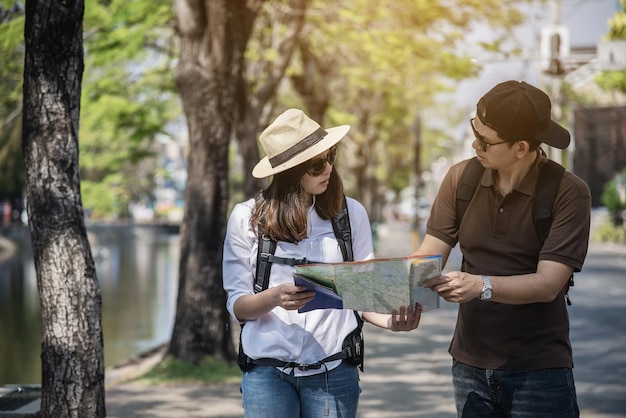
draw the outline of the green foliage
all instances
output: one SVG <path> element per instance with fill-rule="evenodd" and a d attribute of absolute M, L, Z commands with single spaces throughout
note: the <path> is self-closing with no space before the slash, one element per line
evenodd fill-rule
<path fill-rule="evenodd" d="M 126 217 L 128 203 L 144 198 L 153 192 L 155 163 L 144 165 L 146 159 L 154 159 L 156 152 L 154 141 L 158 136 L 169 135 L 168 126 L 180 116 L 181 111 L 173 79 L 176 50 L 175 38 L 171 25 L 173 18 L 172 4 L 170 0 L 139 1 L 114 0 L 85 2 L 84 31 L 85 69 L 83 74 L 79 142 L 83 206 L 98 217 Z M 9 190 L 7 183 L 10 179 L 12 189 L 24 190 L 24 169 L 21 154 L 21 92 L 23 68 L 23 7 L 10 8 L 4 0 L 0 5 L 0 22 L 0 56 L 4 63 L 0 70 L 0 168 L 0 194 Z M 7 9 L 12 13 L 1 13 Z"/>
<path fill-rule="evenodd" d="M 610 211 L 614 211 L 622 209 L 623 205 L 620 199 L 618 194 L 615 180 L 612 180 L 604 186 L 603 194 L 602 192 L 601 200 L 606 208 Z"/>
<path fill-rule="evenodd" d="M 596 81 L 599 86 L 604 90 L 609 91 L 618 91 L 626 94 L 626 71 L 604 71 L 596 77 Z"/>
<path fill-rule="evenodd" d="M 90 218 L 95 219 L 100 219 L 107 218 L 112 214 L 121 212 L 120 206 L 130 203 L 128 197 L 124 197 L 121 193 L 121 187 L 109 179 L 105 181 L 94 182 L 89 180 L 81 180 L 81 193 L 83 202 L 88 202 L 88 205 L 83 205 L 88 213 Z"/>
<path fill-rule="evenodd" d="M 621 179 L 615 178 L 605 184 L 601 199 L 602 202 L 609 212 L 615 213 L 626 209 L 626 198 L 625 194 L 626 182 L 626 169 L 621 172 Z"/>
<path fill-rule="evenodd" d="M 237 365 L 225 363 L 207 356 L 199 365 L 187 363 L 176 360 L 172 357 L 167 357 L 151 370 L 136 380 L 140 382 L 152 385 L 175 385 L 189 383 L 197 384 L 236 383 L 241 380 L 241 372 Z"/>
<path fill-rule="evenodd" d="M 609 30 L 608 39 L 626 39 L 626 0 L 619 0 L 623 10 L 617 12 L 609 21 Z"/>
<path fill-rule="evenodd" d="M 436 95 L 450 89 L 456 81 L 476 76 L 480 69 L 472 54 L 481 51 L 509 56 L 514 54 L 520 49 L 511 36 L 511 29 L 524 21 L 525 17 L 518 8 L 523 2 L 491 0 L 454 2 L 425 0 L 386 0 L 374 2 L 367 0 L 349 0 L 337 1 L 317 0 L 312 3 L 301 38 L 302 50 L 307 49 L 314 57 L 315 71 L 311 71 L 311 61 L 305 61 L 302 53 L 294 59 L 288 73 L 292 79 L 305 80 L 311 85 L 310 91 L 325 98 L 328 105 L 326 125 L 345 123 L 352 124 L 346 158 L 351 160 L 341 166 L 348 190 L 358 183 L 375 187 L 380 183 L 394 190 L 400 190 L 408 185 L 414 173 L 414 133 L 411 127 L 416 116 L 433 106 Z M 479 25 L 490 25 L 494 32 L 493 38 L 481 42 L 478 49 L 475 40 L 468 40 L 466 35 Z M 423 145 L 422 152 L 427 159 L 440 153 L 441 148 L 431 148 L 440 141 L 430 140 Z M 283 92 L 281 99 L 293 105 L 292 98 Z M 426 119 L 423 129 L 424 135 L 430 128 Z M 304 103 L 309 104 L 310 97 L 301 97 Z M 260 55 L 248 53 L 248 59 Z M 357 198 L 366 190 L 357 190 Z M 379 189 L 371 194 L 381 196 Z"/>
<path fill-rule="evenodd" d="M 607 91 L 617 91 L 626 94 L 626 70 L 620 71 L 604 71 L 596 77 L 596 83 L 603 89 Z M 606 37 L 609 40 L 626 40 L 626 0 L 620 0 L 622 10 L 616 12 L 614 16 L 609 21 L 609 32 Z"/>
<path fill-rule="evenodd" d="M 24 164 L 21 149 L 21 102 L 22 68 L 24 58 L 23 39 L 24 26 L 23 3 L 3 0 L 0 4 L 0 59 L 3 63 L 0 67 L 0 199 L 10 196 L 20 196 L 25 182 Z"/>
<path fill-rule="evenodd" d="M 626 219 L 623 218 L 623 214 L 626 213 L 626 169 L 625 169 L 613 179 L 605 184 L 601 198 L 602 202 L 607 209 L 610 217 L 611 222 L 607 225 L 600 228 L 596 233 L 601 241 L 620 242 L 625 244 L 624 234 L 626 230 Z"/>
<path fill-rule="evenodd" d="M 171 1 L 135 1 L 115 0 L 110 2 L 90 2 L 86 4 L 84 24 L 85 40 L 85 73 L 83 82 L 80 142 L 83 203 L 98 218 L 111 216 L 126 217 L 129 203 L 150 197 L 154 186 L 154 172 L 137 171 L 147 167 L 140 162 L 157 157 L 154 140 L 160 135 L 169 135 L 167 128 L 181 113 L 173 82 L 175 46 L 172 42 L 173 34 L 170 28 L 173 17 Z M 149 166 L 156 168 L 154 160 Z"/>
<path fill-rule="evenodd" d="M 313 80 L 305 63 L 295 59 L 288 73 L 292 78 L 305 77 L 314 84 L 312 91 L 325 93 L 327 125 L 349 123 L 353 126 L 350 137 L 351 151 L 359 150 L 360 157 L 347 160 L 357 152 L 347 152 L 342 173 L 363 173 L 377 182 L 398 190 L 408 185 L 412 175 L 414 141 L 411 126 L 416 115 L 433 105 L 435 96 L 456 81 L 475 76 L 479 69 L 472 56 L 467 34 L 478 25 L 487 24 L 496 29 L 493 39 L 479 41 L 482 50 L 507 55 L 515 54 L 516 44 L 510 42 L 510 29 L 523 21 L 524 17 L 517 7 L 523 2 L 494 0 L 451 2 L 440 0 L 384 0 L 378 3 L 367 0 L 313 0 L 300 38 L 302 45 L 309 48 L 316 60 L 317 74 Z M 173 136 L 169 129 L 182 113 L 174 84 L 177 42 L 172 23 L 172 1 L 122 0 L 86 2 L 84 23 L 85 59 L 79 140 L 81 173 L 84 206 L 99 216 L 124 216 L 126 204 L 150 196 L 154 173 L 136 163 L 150 160 L 154 170 L 155 139 L 162 135 Z M 257 26 L 246 53 L 247 78 L 251 94 L 262 88 L 263 71 L 271 71 L 271 63 L 279 60 L 281 51 L 275 47 L 275 40 L 288 32 L 275 18 L 287 1 L 264 2 L 267 13 Z M 8 50 L 13 54 L 4 64 L 0 90 L 3 105 L 14 97 L 13 110 L 20 101 L 23 17 L 18 14 L 0 27 L 0 41 L 4 58 Z M 442 153 L 440 133 L 425 125 L 424 155 L 434 156 Z M 279 98 L 283 105 L 300 106 L 309 97 L 298 97 L 283 85 Z M 2 116 L 12 113 L 3 109 Z"/>

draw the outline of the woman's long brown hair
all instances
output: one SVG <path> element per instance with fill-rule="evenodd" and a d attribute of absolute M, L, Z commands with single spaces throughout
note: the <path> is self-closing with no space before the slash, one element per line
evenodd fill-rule
<path fill-rule="evenodd" d="M 295 167 L 275 175 L 272 180 L 270 185 L 257 196 L 254 209 L 250 221 L 250 226 L 253 230 L 258 231 L 274 240 L 295 243 L 299 242 L 307 237 L 307 211 L 312 202 L 309 196 L 303 189 L 300 182 L 302 178 L 306 173 L 309 167 L 309 160 Z M 327 189 L 324 193 L 315 196 L 315 210 L 322 219 L 329 219 L 337 215 L 341 209 L 343 197 L 343 185 L 335 166 L 333 167 Z"/>

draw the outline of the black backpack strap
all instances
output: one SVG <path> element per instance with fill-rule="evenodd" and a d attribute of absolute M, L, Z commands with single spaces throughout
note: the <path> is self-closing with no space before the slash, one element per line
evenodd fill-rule
<path fill-rule="evenodd" d="M 474 195 L 480 180 L 484 171 L 484 167 L 480 163 L 475 156 L 468 163 L 464 169 L 458 184 L 457 183 L 456 198 L 456 218 L 457 230 L 459 229 L 464 215 Z M 464 268 L 465 262 L 464 257 L 462 257 L 462 265 Z"/>
<path fill-rule="evenodd" d="M 254 292 L 258 293 L 268 288 L 270 273 L 272 262 L 271 258 L 275 252 L 277 243 L 269 237 L 263 234 L 259 231 L 257 258 L 257 264 L 254 287 Z"/>
<path fill-rule="evenodd" d="M 343 256 L 344 261 L 354 261 L 354 257 L 352 243 L 352 238 L 350 222 L 345 194 L 343 197 L 342 208 L 337 216 L 331 219 L 332 226 Z M 359 313 L 355 309 L 354 314 L 357 321 L 357 328 L 347 336 L 343 343 L 342 347 L 343 351 L 348 353 L 348 361 L 359 367 L 362 372 L 364 371 L 364 340 L 362 330 L 364 322 Z"/>
<path fill-rule="evenodd" d="M 354 261 L 352 242 L 351 230 L 348 209 L 345 195 L 344 194 L 342 208 L 337 216 L 332 218 L 331 221 L 334 233 L 339 244 L 344 260 L 345 261 Z"/>
<path fill-rule="evenodd" d="M 548 159 L 546 163 L 541 167 L 535 190 L 533 209 L 533 217 L 535 229 L 538 237 L 542 244 L 547 239 L 552 223 L 553 208 L 554 204 L 565 168 L 559 164 L 552 160 Z M 574 286 L 573 273 L 563 288 L 563 292 L 567 305 L 572 304 L 568 294 L 569 288 Z"/>
<path fill-rule="evenodd" d="M 474 158 L 470 159 L 462 174 L 458 184 L 457 183 L 456 198 L 456 210 L 457 228 L 460 228 L 461 222 L 468 206 L 474 195 L 475 191 L 484 171 L 484 167 L 480 163 L 475 156 Z"/>
<path fill-rule="evenodd" d="M 548 159 L 546 163 L 541 167 L 535 190 L 533 208 L 533 218 L 537 235 L 542 244 L 546 239 L 549 233 L 552 222 L 552 215 L 554 202 L 558 191 L 562 176 L 565 170 L 564 167 L 552 160 Z"/>

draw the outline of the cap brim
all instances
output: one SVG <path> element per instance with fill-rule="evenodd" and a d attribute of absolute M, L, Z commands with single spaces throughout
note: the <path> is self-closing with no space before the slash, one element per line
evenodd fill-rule
<path fill-rule="evenodd" d="M 546 144 L 560 149 L 564 149 L 568 147 L 570 143 L 570 135 L 569 131 L 554 121 L 550 121 L 548 129 L 541 133 L 536 135 L 536 139 Z"/>
<path fill-rule="evenodd" d="M 267 156 L 263 158 L 254 168 L 252 172 L 253 177 L 258 178 L 264 178 L 287 170 L 307 161 L 330 148 L 337 143 L 349 132 L 350 125 L 344 125 L 331 128 L 326 128 L 327 134 L 324 138 L 312 146 L 306 149 L 289 160 L 277 166 L 272 167 Z"/>

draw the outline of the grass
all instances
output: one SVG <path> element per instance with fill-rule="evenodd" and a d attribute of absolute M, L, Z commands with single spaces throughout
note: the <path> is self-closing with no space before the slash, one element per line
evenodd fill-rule
<path fill-rule="evenodd" d="M 230 364 L 208 357 L 198 365 L 183 362 L 175 360 L 172 356 L 166 357 L 151 370 L 134 380 L 136 382 L 151 385 L 172 385 L 170 386 L 189 384 L 204 384 L 208 385 L 212 384 L 237 383 L 241 381 L 241 372 L 236 364 Z"/>

